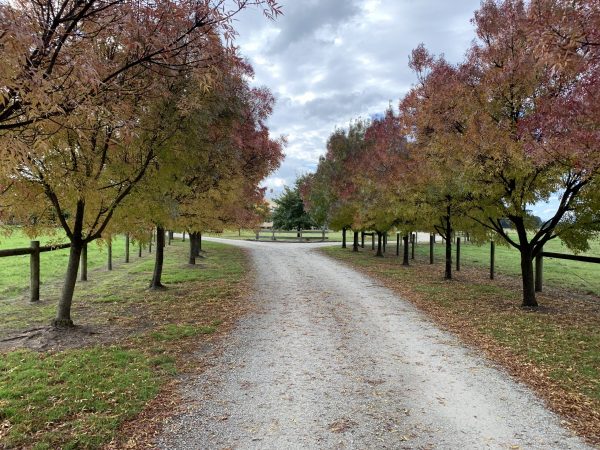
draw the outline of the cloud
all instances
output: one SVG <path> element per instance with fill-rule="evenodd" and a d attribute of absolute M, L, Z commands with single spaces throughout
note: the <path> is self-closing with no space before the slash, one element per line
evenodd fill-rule
<path fill-rule="evenodd" d="M 269 179 L 285 180 L 286 185 L 292 185 L 297 176 L 315 169 L 320 155 L 324 154 L 327 138 L 336 127 L 345 126 L 355 117 L 370 117 L 385 110 L 390 102 L 395 106 L 416 80 L 407 65 L 409 52 L 422 42 L 434 53 L 444 53 L 450 61 L 459 62 L 475 35 L 470 19 L 479 5 L 479 0 L 457 0 L 450 2 L 435 0 L 306 0 L 302 1 L 280 0 L 285 15 L 274 21 L 265 20 L 257 9 L 244 11 L 237 19 L 238 41 L 241 53 L 248 57 L 256 71 L 255 84 L 268 86 L 276 96 L 277 103 L 269 125 L 274 135 L 287 135 L 289 144 L 286 150 L 287 157 L 279 171 Z M 275 196 L 283 187 L 269 182 Z"/>

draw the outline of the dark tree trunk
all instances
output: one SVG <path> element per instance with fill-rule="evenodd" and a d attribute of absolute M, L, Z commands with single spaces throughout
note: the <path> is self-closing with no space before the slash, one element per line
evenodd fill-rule
<path fill-rule="evenodd" d="M 358 231 L 354 231 L 353 250 L 353 252 L 358 252 L 359 240 L 359 233 Z"/>
<path fill-rule="evenodd" d="M 522 307 L 537 307 L 538 305 L 535 292 L 535 278 L 534 276 L 532 250 L 528 244 L 527 246 L 522 246 L 521 251 L 521 268 L 522 274 L 523 298 Z"/>
<path fill-rule="evenodd" d="M 189 258 L 188 263 L 192 265 L 196 264 L 195 263 L 196 255 L 195 246 L 195 242 L 193 238 L 193 233 L 188 233 L 189 239 L 188 238 L 189 244 Z"/>
<path fill-rule="evenodd" d="M 346 248 L 346 229 L 345 226 L 342 230 L 342 248 Z"/>
<path fill-rule="evenodd" d="M 377 249 L 376 256 L 379 257 L 383 257 L 382 244 L 382 233 L 378 231 L 377 232 Z"/>
<path fill-rule="evenodd" d="M 446 252 L 445 257 L 445 270 L 444 279 L 452 279 L 452 225 L 450 215 L 448 215 L 444 218 L 445 224 L 445 237 L 444 235 L 445 243 L 445 248 Z M 448 208 L 448 212 L 451 210 Z"/>
<path fill-rule="evenodd" d="M 195 257 L 200 257 L 201 246 L 200 241 L 200 234 L 199 232 L 195 232 L 194 234 L 193 232 L 194 249 L 194 253 Z"/>
<path fill-rule="evenodd" d="M 162 273 L 163 269 L 164 258 L 165 236 L 165 231 L 163 227 L 157 226 L 156 242 L 155 263 L 153 277 L 150 286 L 151 289 L 161 289 L 165 287 L 161 282 Z"/>
<path fill-rule="evenodd" d="M 73 327 L 73 322 L 71 318 L 71 309 L 78 271 L 83 244 L 80 239 L 77 241 L 72 241 L 70 249 L 67 270 L 58 307 L 57 316 L 53 321 L 53 325 L 57 327 Z"/>
<path fill-rule="evenodd" d="M 75 220 L 70 238 L 71 242 L 67 269 L 56 316 L 52 323 L 56 327 L 72 327 L 73 323 L 71 316 L 71 309 L 80 261 L 83 246 L 87 243 L 82 240 L 83 221 L 85 205 L 83 201 L 78 200 L 75 215 Z"/>
<path fill-rule="evenodd" d="M 202 234 L 200 233 L 198 233 L 198 252 L 199 254 L 203 252 L 202 245 Z"/>
<path fill-rule="evenodd" d="M 405 266 L 409 266 L 409 238 L 408 234 L 403 236 L 403 265 Z"/>
<path fill-rule="evenodd" d="M 522 307 L 537 307 L 538 305 L 535 292 L 535 279 L 533 265 L 534 253 L 534 249 L 527 237 L 527 232 L 522 218 L 513 218 L 512 221 L 514 223 L 519 239 L 519 246 L 521 261 L 521 269 L 523 293 Z"/>

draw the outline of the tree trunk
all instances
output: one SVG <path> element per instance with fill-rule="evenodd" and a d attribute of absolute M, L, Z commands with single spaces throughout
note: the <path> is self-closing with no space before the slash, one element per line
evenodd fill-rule
<path fill-rule="evenodd" d="M 68 264 L 60 299 L 58 304 L 57 315 L 52 324 L 56 327 L 71 327 L 74 325 L 71 317 L 71 308 L 83 246 L 87 244 L 82 238 L 83 223 L 85 204 L 82 200 L 79 200 L 76 207 L 75 218 L 70 239 L 71 243 Z"/>
<path fill-rule="evenodd" d="M 195 257 L 200 257 L 201 244 L 200 243 L 200 234 L 199 232 L 195 232 L 194 234 L 193 232 L 194 249 Z"/>
<path fill-rule="evenodd" d="M 448 280 L 452 278 L 452 226 L 450 217 L 449 215 L 444 218 L 446 227 L 445 228 L 445 247 L 446 251 L 445 260 L 445 271 L 444 278 Z"/>
<path fill-rule="evenodd" d="M 160 289 L 165 288 L 161 281 L 164 259 L 165 235 L 165 231 L 163 227 L 157 226 L 156 242 L 155 263 L 153 277 L 150 286 L 151 289 Z"/>
<path fill-rule="evenodd" d="M 359 240 L 359 233 L 358 231 L 354 231 L 353 250 L 353 252 L 358 252 Z"/>
<path fill-rule="evenodd" d="M 164 287 L 160 280 L 162 276 L 162 270 L 164 262 L 165 256 L 165 229 L 160 226 L 156 226 L 156 249 L 154 261 L 154 273 L 152 276 L 152 280 L 150 283 L 150 289 L 160 289 Z"/>
<path fill-rule="evenodd" d="M 200 233 L 198 233 L 198 254 L 202 253 L 203 252 L 202 245 L 202 234 Z"/>
<path fill-rule="evenodd" d="M 342 248 L 346 248 L 346 229 L 345 226 L 342 230 Z"/>
<path fill-rule="evenodd" d="M 405 266 L 409 266 L 409 238 L 408 234 L 407 234 L 403 236 L 403 265 Z"/>
<path fill-rule="evenodd" d="M 379 257 L 383 257 L 382 244 L 382 233 L 378 231 L 377 232 L 377 249 L 376 256 Z"/>
<path fill-rule="evenodd" d="M 78 271 L 82 249 L 84 244 L 80 239 L 73 239 L 71 244 L 67 269 L 65 279 L 62 290 L 61 297 L 59 301 L 57 315 L 52 324 L 56 327 L 71 327 L 74 325 L 71 317 L 71 309 Z"/>
<path fill-rule="evenodd" d="M 535 280 L 533 266 L 532 248 L 527 244 L 526 246 L 521 246 L 521 269 L 522 275 L 523 297 L 522 307 L 537 307 L 538 305 L 535 292 Z"/>
<path fill-rule="evenodd" d="M 188 238 L 189 243 L 189 258 L 188 262 L 190 265 L 194 265 L 196 256 L 194 239 L 192 237 L 192 233 L 188 233 L 189 239 Z"/>

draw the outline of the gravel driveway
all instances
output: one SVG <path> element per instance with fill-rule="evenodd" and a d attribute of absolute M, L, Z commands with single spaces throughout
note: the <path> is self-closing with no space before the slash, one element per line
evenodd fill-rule
<path fill-rule="evenodd" d="M 314 251 L 320 244 L 228 242 L 250 249 L 256 273 L 255 311 L 244 318 L 224 343 L 224 350 L 201 376 L 183 383 L 184 396 L 189 399 L 187 411 L 168 422 L 158 445 L 163 449 L 405 449 L 591 449 L 560 425 L 560 419 L 548 411 L 532 393 L 447 333 L 440 330 L 410 304 L 369 278 Z"/>

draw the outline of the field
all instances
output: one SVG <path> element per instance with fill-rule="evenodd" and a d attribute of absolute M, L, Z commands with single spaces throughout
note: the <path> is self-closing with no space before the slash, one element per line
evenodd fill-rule
<path fill-rule="evenodd" d="M 552 258 L 544 258 L 544 285 L 551 286 L 560 286 L 567 289 L 571 289 L 590 294 L 600 295 L 600 265 Z M 516 276 L 520 276 L 520 254 L 515 248 L 502 245 L 496 245 L 495 252 L 495 267 L 497 273 Z M 461 267 L 471 265 L 489 269 L 490 259 L 490 244 L 479 246 L 462 241 L 461 245 Z M 573 254 L 560 240 L 553 240 L 546 244 L 544 250 L 549 252 Z M 445 255 L 445 247 L 438 238 L 434 250 L 435 260 L 439 262 L 444 261 Z M 590 250 L 583 254 L 591 256 L 600 256 L 600 241 L 596 240 L 591 243 Z M 424 256 L 429 254 L 429 244 L 418 244 L 414 252 Z M 455 265 L 456 249 L 454 246 L 453 251 L 453 260 Z M 392 250 L 395 251 L 395 241 Z"/>
<path fill-rule="evenodd" d="M 22 294 L 29 285 L 29 255 L 22 255 L 10 257 L 0 258 L 0 297 L 0 301 Z M 48 283 L 64 276 L 68 260 L 69 249 L 40 253 L 40 262 L 41 266 L 40 275 L 41 289 Z M 107 266 L 107 245 L 93 243 L 88 246 L 88 271 Z M 0 249 L 7 249 L 29 247 L 31 239 L 18 229 L 8 236 L 0 235 Z M 119 234 L 113 240 L 112 246 L 113 262 L 115 266 L 124 261 L 125 249 L 125 237 Z M 66 236 L 57 233 L 56 236 L 39 238 L 40 245 L 46 245 L 68 243 Z M 130 253 L 137 256 L 137 247 L 131 246 Z"/>
<path fill-rule="evenodd" d="M 102 248 L 95 251 L 95 262 L 89 270 L 89 282 L 78 282 L 75 293 L 73 318 L 78 327 L 68 332 L 58 332 L 47 325 L 54 314 L 62 280 L 61 266 L 49 271 L 48 265 L 64 263 L 64 257 L 56 254 L 46 261 L 47 273 L 39 304 L 30 304 L 24 294 L 0 301 L 0 319 L 3 323 L 0 338 L 0 448 L 65 449 L 97 449 L 112 441 L 113 448 L 125 448 L 124 439 L 133 434 L 136 441 L 152 436 L 152 423 L 144 422 L 144 429 L 135 429 L 136 422 L 127 422 L 145 409 L 154 408 L 151 416 L 160 418 L 163 413 L 171 410 L 174 396 L 173 380 L 178 373 L 201 370 L 192 352 L 204 341 L 225 331 L 246 307 L 242 299 L 247 273 L 247 260 L 244 252 L 230 246 L 206 242 L 204 248 L 206 257 L 195 266 L 187 265 L 188 244 L 178 240 L 165 248 L 164 283 L 168 289 L 150 292 L 147 288 L 152 274 L 154 254 L 132 255 L 130 264 L 120 263 L 111 271 L 106 270 Z M 12 280 L 20 286 L 4 284 L 6 293 L 23 291 L 19 270 L 29 273 L 22 267 L 13 270 Z M 15 258 L 2 259 L 4 271 Z M 27 265 L 26 260 L 13 265 Z M 115 260 L 121 259 L 117 250 Z"/>

